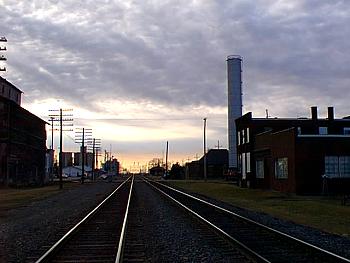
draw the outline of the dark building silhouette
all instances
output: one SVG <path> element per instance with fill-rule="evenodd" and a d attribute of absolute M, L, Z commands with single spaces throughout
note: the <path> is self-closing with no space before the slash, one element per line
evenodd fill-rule
<path fill-rule="evenodd" d="M 9 82 L 5 79 L 1 77 L 0 78 L 0 96 L 4 98 L 6 98 L 14 102 L 18 105 L 22 104 L 21 103 L 21 96 L 23 92 L 11 83 Z"/>
<path fill-rule="evenodd" d="M 73 164 L 73 153 L 71 152 L 62 152 L 62 158 L 63 168 L 65 167 L 72 166 Z"/>
<path fill-rule="evenodd" d="M 185 171 L 184 167 L 179 164 L 180 163 L 174 163 L 171 168 L 166 177 L 166 179 L 185 179 Z"/>
<path fill-rule="evenodd" d="M 211 179 L 220 178 L 224 178 L 224 173 L 228 168 L 228 162 L 229 154 L 227 149 L 211 149 L 206 153 L 207 173 L 207 178 Z M 204 179 L 204 156 L 202 156 L 200 160 L 191 162 L 185 165 L 185 179 Z"/>
<path fill-rule="evenodd" d="M 46 122 L 31 113 L 20 106 L 21 91 L 13 85 L 4 79 L 0 77 L 0 166 L 0 184 L 17 186 L 26 185 L 40 185 L 44 183 L 45 177 L 46 149 L 46 133 L 45 126 Z"/>
<path fill-rule="evenodd" d="M 120 162 L 115 158 L 112 160 L 107 160 L 103 165 L 103 170 L 106 172 L 111 173 L 115 175 L 119 175 L 120 173 Z"/>
<path fill-rule="evenodd" d="M 161 176 L 163 177 L 165 173 L 165 168 L 161 166 L 156 166 L 149 169 L 149 174 L 153 176 Z"/>
<path fill-rule="evenodd" d="M 93 153 L 87 152 L 87 147 L 83 147 L 85 148 L 84 159 L 84 165 L 87 166 L 92 167 L 92 162 L 93 164 L 94 158 Z M 74 160 L 73 162 L 74 166 L 81 166 L 82 164 L 82 153 L 80 152 L 75 152 L 74 154 L 73 152 Z"/>
<path fill-rule="evenodd" d="M 236 120 L 237 130 L 237 147 L 239 168 L 241 173 L 240 180 L 241 185 L 254 188 L 272 189 L 284 192 L 305 193 L 321 193 L 327 184 L 327 189 L 332 192 L 343 192 L 350 187 L 350 118 L 334 119 L 334 111 L 332 107 L 328 107 L 328 118 L 320 119 L 317 115 L 317 107 L 311 107 L 311 118 L 282 119 L 278 118 L 252 118 L 251 111 Z"/>

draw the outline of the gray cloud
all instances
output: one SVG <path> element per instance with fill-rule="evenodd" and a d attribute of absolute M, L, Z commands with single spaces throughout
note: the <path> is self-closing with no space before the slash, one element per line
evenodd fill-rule
<path fill-rule="evenodd" d="M 230 54 L 241 54 L 244 60 L 243 74 L 245 109 L 254 111 L 255 115 L 263 115 L 267 107 L 275 116 L 309 116 L 309 106 L 317 104 L 323 107 L 334 105 L 339 115 L 348 115 L 349 88 L 350 36 L 350 2 L 343 0 L 322 1 L 312 0 L 284 1 L 261 0 L 255 1 L 231 0 L 221 1 L 93 1 L 38 1 L 25 1 L 5 0 L 0 3 L 0 15 L 3 21 L 1 33 L 8 38 L 8 79 L 20 87 L 31 100 L 51 97 L 62 98 L 78 106 L 97 110 L 101 109 L 93 102 L 111 99 L 148 102 L 186 110 L 185 114 L 191 114 L 187 109 L 201 105 L 209 107 L 226 106 L 226 56 Z M 217 136 L 224 133 L 226 121 L 217 125 Z"/>

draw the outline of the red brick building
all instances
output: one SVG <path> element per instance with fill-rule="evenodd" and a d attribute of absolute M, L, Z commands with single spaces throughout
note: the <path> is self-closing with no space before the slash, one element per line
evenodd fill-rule
<path fill-rule="evenodd" d="M 238 161 L 241 174 L 240 181 L 242 186 L 246 186 L 254 188 L 272 189 L 284 192 L 304 193 L 320 193 L 326 188 L 332 192 L 345 192 L 350 191 L 350 119 L 346 118 L 340 119 L 334 119 L 333 108 L 328 108 L 328 119 L 321 119 L 317 118 L 317 107 L 312 107 L 312 119 L 282 119 L 276 118 L 272 119 L 252 118 L 252 114 L 248 113 L 236 120 L 237 130 L 237 141 Z"/>

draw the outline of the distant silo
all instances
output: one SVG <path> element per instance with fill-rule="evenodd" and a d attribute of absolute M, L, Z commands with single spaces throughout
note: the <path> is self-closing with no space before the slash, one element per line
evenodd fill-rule
<path fill-rule="evenodd" d="M 242 116 L 242 78 L 241 80 L 242 72 L 242 57 L 237 55 L 231 55 L 227 57 L 227 67 L 228 89 L 228 131 L 229 153 L 229 168 L 237 168 L 237 151 L 236 147 L 237 143 L 236 138 L 236 130 L 235 119 L 236 119 Z"/>

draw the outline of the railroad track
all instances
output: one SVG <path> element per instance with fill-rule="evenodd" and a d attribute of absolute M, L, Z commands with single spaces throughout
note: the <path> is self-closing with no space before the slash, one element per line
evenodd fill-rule
<path fill-rule="evenodd" d="M 251 263 L 256 262 L 256 258 L 249 255 L 238 246 L 220 235 L 206 224 L 200 223 L 194 218 L 188 214 L 183 212 L 182 207 L 179 206 L 162 193 L 153 189 L 153 187 L 143 180 L 138 177 L 135 181 L 135 186 L 130 207 L 130 220 L 126 232 L 126 238 L 123 262 L 232 262 Z"/>
<path fill-rule="evenodd" d="M 70 230 L 43 255 L 36 261 L 37 263 L 46 262 L 121 262 L 125 233 L 128 212 L 132 191 L 134 177 L 129 177 L 103 201 L 82 220 Z"/>
<path fill-rule="evenodd" d="M 178 190 L 158 182 L 149 180 L 145 180 L 148 184 L 152 186 L 160 192 L 166 195 L 196 217 L 210 226 L 227 239 L 241 247 L 246 253 L 250 255 L 258 262 L 339 262 L 350 262 L 350 260 L 286 234 L 239 215 L 233 212 Z"/>

